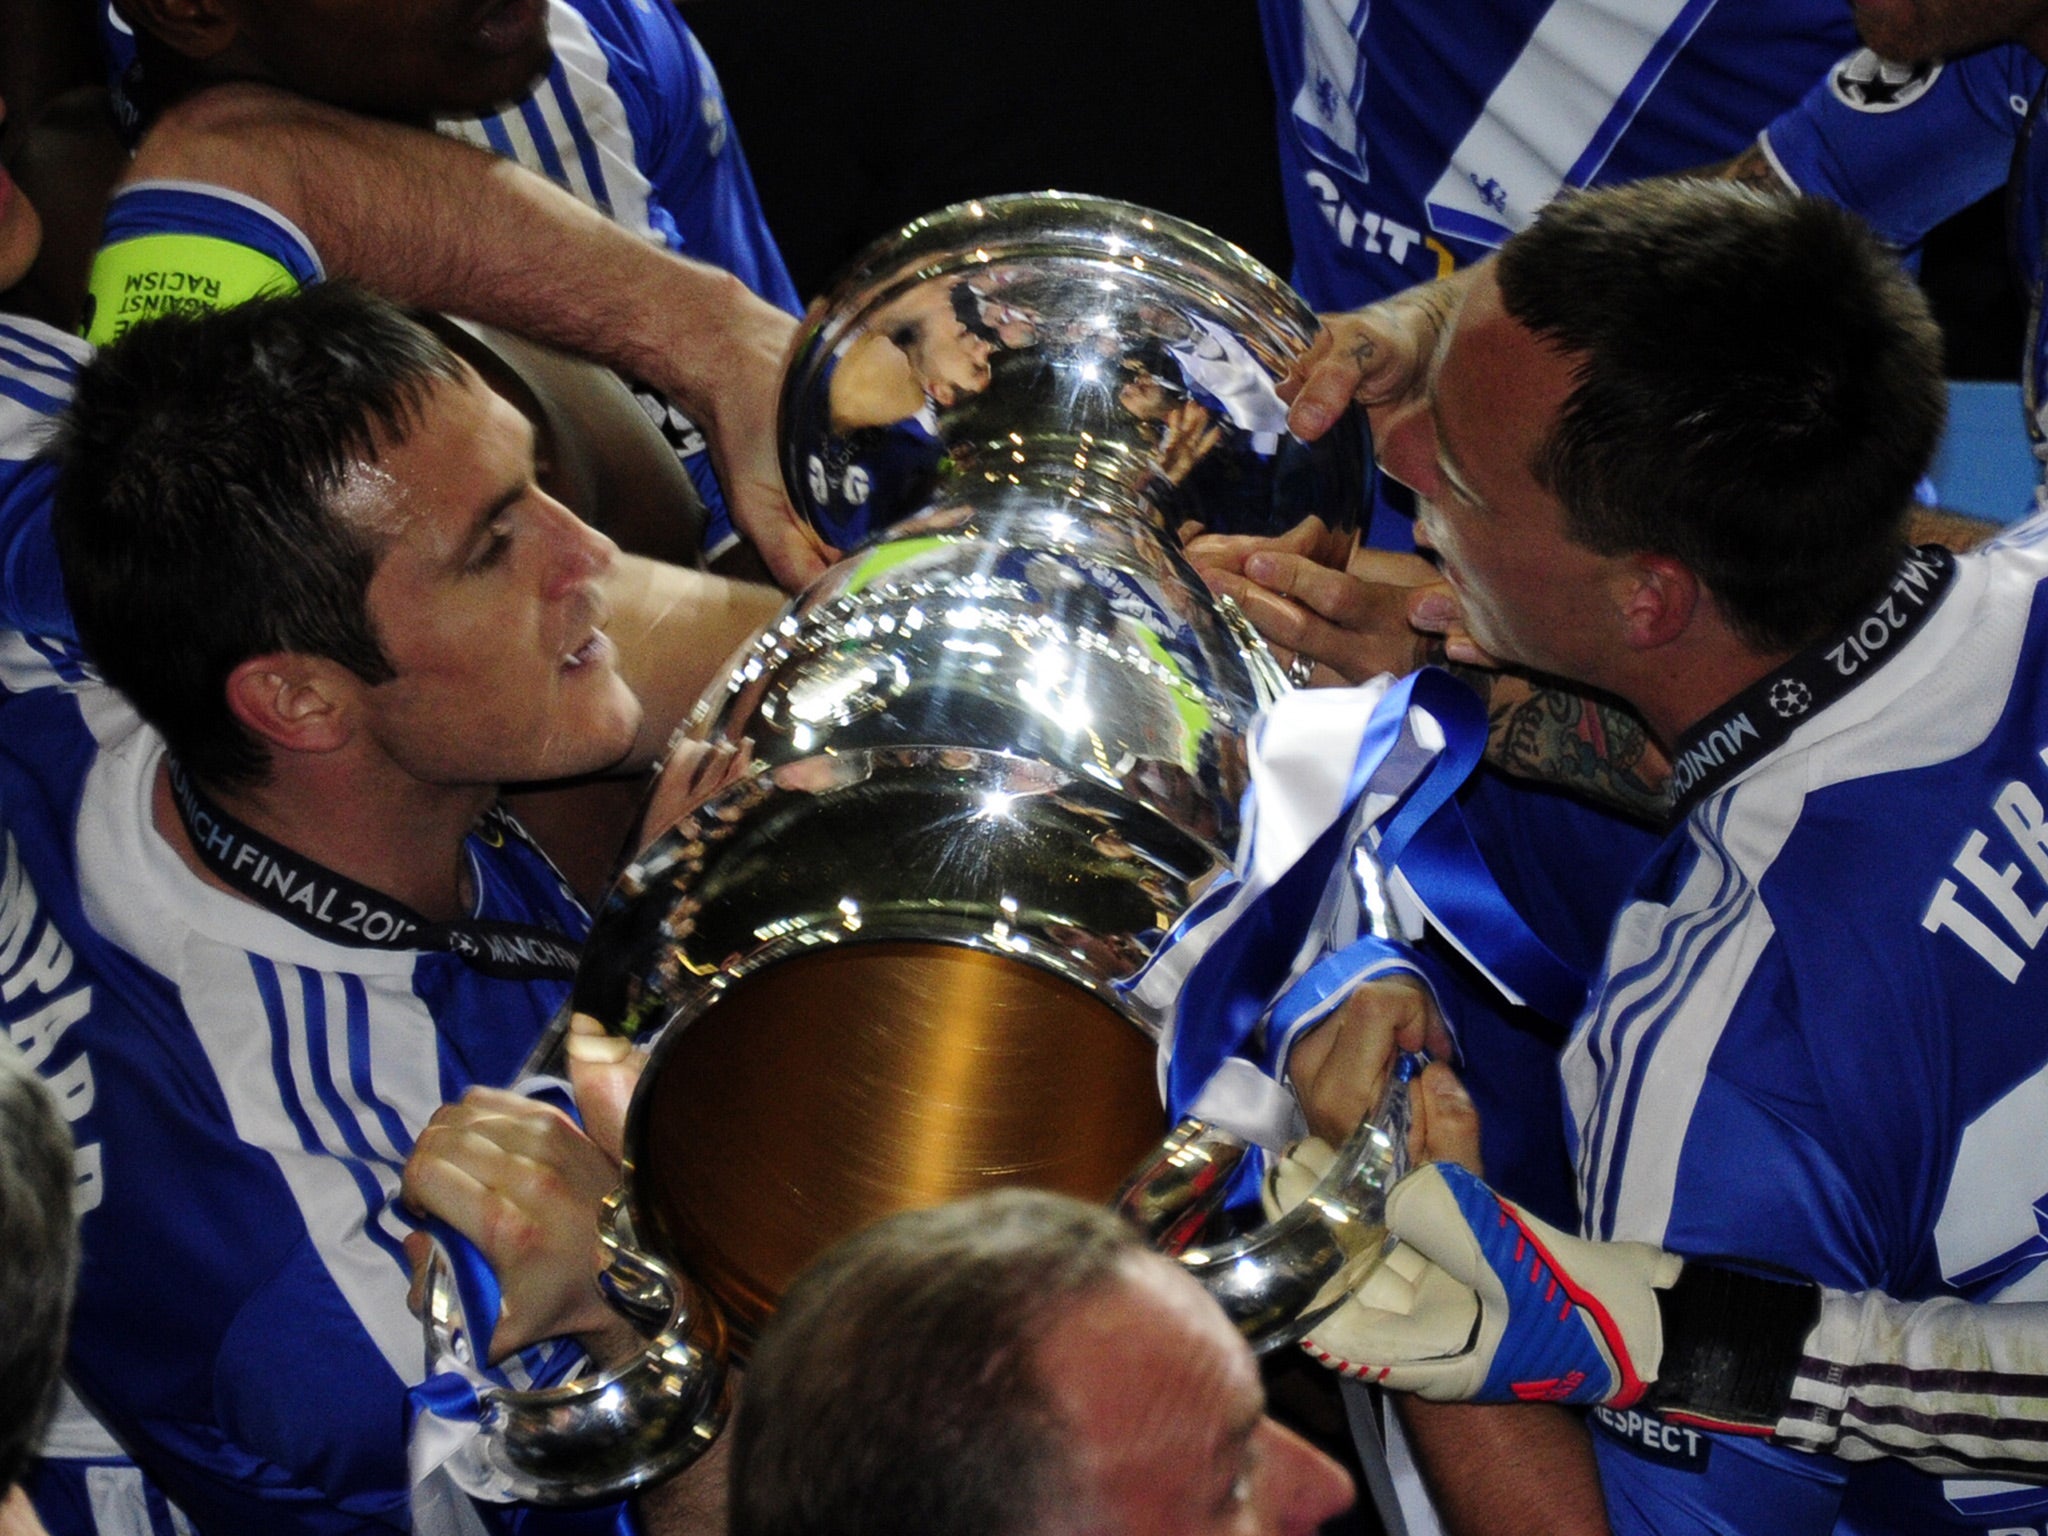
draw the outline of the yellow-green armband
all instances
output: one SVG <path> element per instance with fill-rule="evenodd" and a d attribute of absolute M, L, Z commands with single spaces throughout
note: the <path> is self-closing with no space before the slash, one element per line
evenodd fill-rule
<path fill-rule="evenodd" d="M 102 248 L 96 255 L 89 278 L 84 337 L 96 346 L 110 344 L 136 324 L 159 316 L 199 314 L 228 308 L 264 294 L 295 292 L 301 284 L 290 268 L 258 250 L 225 238 L 187 232 L 136 236 Z"/>

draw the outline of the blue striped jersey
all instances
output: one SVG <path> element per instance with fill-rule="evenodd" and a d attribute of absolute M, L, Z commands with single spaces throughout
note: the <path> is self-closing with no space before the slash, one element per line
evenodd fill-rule
<path fill-rule="evenodd" d="M 404 1391 L 426 1374 L 421 1328 L 406 1308 L 405 1220 L 394 1207 L 400 1168 L 427 1116 L 473 1084 L 509 1084 L 566 991 L 564 984 L 494 980 L 443 954 L 338 947 L 200 881 L 153 830 L 151 800 L 163 746 L 117 694 L 94 682 L 67 682 L 16 635 L 0 650 L 0 1019 L 60 1100 L 76 1137 L 83 1260 L 67 1377 L 163 1493 L 204 1528 L 323 1532 L 411 1521 Z M 542 924 L 581 938 L 587 919 L 547 862 L 519 841 L 479 837 L 468 848 L 479 916 Z M 58 1536 L 65 1507 L 43 1504 Z"/>
<path fill-rule="evenodd" d="M 55 470 L 39 457 L 60 412 L 71 396 L 73 377 L 92 351 L 82 342 L 27 319 L 0 315 L 0 626 L 40 637 L 38 643 L 54 658 L 53 643 L 75 642 L 49 528 L 49 506 Z"/>
<path fill-rule="evenodd" d="M 766 223 L 712 63 L 672 5 L 636 0 L 550 0 L 549 31 L 555 57 L 547 74 L 527 99 L 492 117 L 442 120 L 440 129 L 540 172 L 613 220 L 675 250 L 730 270 L 760 295 L 794 313 L 799 300 Z"/>
<path fill-rule="evenodd" d="M 53 1536 L 173 1536 L 188 1515 L 207 1529 L 326 1532 L 372 1528 L 477 1529 L 468 1501 L 408 1486 L 404 1392 L 427 1367 L 421 1328 L 406 1308 L 405 1222 L 392 1204 L 401 1165 L 426 1117 L 473 1084 L 509 1084 L 567 989 L 564 984 L 492 980 L 447 955 L 336 947 L 198 880 L 152 830 L 150 798 L 162 742 L 81 663 L 48 528 L 53 471 L 38 457 L 90 348 L 34 322 L 0 316 L 0 1023 L 56 1095 L 77 1142 L 76 1191 L 84 1253 L 67 1375 L 100 1417 L 68 1395 L 33 1493 Z M 521 843 L 477 835 L 468 848 L 480 916 L 541 924 L 581 938 L 588 919 L 543 857 Z M 489 1523 L 553 1528 L 527 1511 L 489 1511 Z"/>
<path fill-rule="evenodd" d="M 2048 1299 L 2048 1030 L 2048 968 L 2031 965 L 2048 920 L 2048 516 L 2039 516 L 1959 563 L 1953 587 L 1891 659 L 1694 807 L 1649 861 L 1615 924 L 1602 974 L 1563 1058 L 1569 1123 L 1586 1233 L 1777 1265 L 1850 1291 L 1879 1290 L 1908 1301 L 1949 1294 L 1975 1301 Z M 1857 1466 L 1614 1413 L 1596 1417 L 1596 1442 L 1615 1530 L 1932 1532 L 2043 1528 L 2048 1490 L 1935 1478 L 1895 1463 Z M 1887 642 L 1882 615 L 1827 657 L 1852 679 Z"/>
<path fill-rule="evenodd" d="M 1562 187 L 1606 184 L 1708 164 L 1739 152 L 1855 41 L 1847 7 L 1836 0 L 1643 0 L 1623 6 L 1596 0 L 1506 0 L 1448 5 L 1439 0 L 1259 0 L 1277 107 L 1283 188 L 1295 253 L 1294 283 L 1318 309 L 1353 308 L 1477 260 L 1529 220 Z"/>

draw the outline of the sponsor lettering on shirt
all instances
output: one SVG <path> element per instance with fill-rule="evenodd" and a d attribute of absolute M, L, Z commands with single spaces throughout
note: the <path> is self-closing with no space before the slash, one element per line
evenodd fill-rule
<path fill-rule="evenodd" d="M 1691 1472 L 1705 1472 L 1713 1445 L 1707 1434 L 1686 1425 L 1672 1423 L 1655 1414 L 1597 1406 L 1590 1411 L 1593 1424 L 1629 1452 L 1659 1464 Z"/>
<path fill-rule="evenodd" d="M 1310 169 L 1303 176 L 1340 246 L 1367 255 L 1382 255 L 1397 265 L 1407 265 L 1414 256 L 1422 277 L 1441 277 L 1453 269 L 1453 259 L 1442 245 L 1419 230 L 1375 211 L 1353 207 L 1343 196 L 1335 180 L 1321 170 Z"/>
<path fill-rule="evenodd" d="M 65 1050 L 65 1035 L 91 1009 L 91 986 L 72 983 L 74 953 L 45 912 L 21 860 L 13 836 L 6 835 L 0 873 L 0 1017 L 11 1040 L 52 1093 L 65 1120 L 75 1126 L 93 1107 L 96 1092 L 91 1061 L 82 1050 Z M 100 1205 L 103 1195 L 102 1148 L 98 1142 L 79 1140 L 74 1151 L 74 1210 L 80 1216 Z"/>

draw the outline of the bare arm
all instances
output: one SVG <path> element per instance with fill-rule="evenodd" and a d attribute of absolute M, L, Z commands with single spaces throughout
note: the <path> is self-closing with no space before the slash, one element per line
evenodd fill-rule
<path fill-rule="evenodd" d="M 222 186 L 262 200 L 305 230 L 330 273 L 356 279 L 408 305 L 462 314 L 597 360 L 670 394 L 706 429 L 737 521 L 785 585 L 799 585 L 824 567 L 817 539 L 794 515 L 782 491 L 775 444 L 777 389 L 796 322 L 717 268 L 671 255 L 622 229 L 545 180 L 475 148 L 420 130 L 356 116 L 262 86 L 239 84 L 209 89 L 166 112 L 139 148 L 129 179 L 190 179 Z"/>
<path fill-rule="evenodd" d="M 783 607 L 783 595 L 772 587 L 735 581 L 639 557 L 620 556 L 604 584 L 611 609 L 608 631 L 618 648 L 620 672 L 642 701 L 645 713 L 633 755 L 624 766 L 637 769 L 652 764 L 703 692 L 722 676 L 734 652 Z"/>
<path fill-rule="evenodd" d="M 1587 1432 L 1574 1412 L 1547 1404 L 1478 1405 L 1434 1403 L 1399 1395 L 1393 1400 L 1448 1536 L 1487 1536 L 1507 1530 L 1553 1536 L 1604 1536 L 1609 1529 L 1599 1479 Z"/>
<path fill-rule="evenodd" d="M 1937 544 L 1959 553 L 1971 549 L 1997 535 L 2002 529 L 1998 523 L 1938 507 L 1915 506 L 1909 520 L 1909 537 L 1917 544 Z"/>
<path fill-rule="evenodd" d="M 640 1491 L 634 1498 L 648 1536 L 723 1536 L 726 1531 L 733 1435 L 728 1431 L 719 1437 L 701 1458 L 668 1480 Z"/>

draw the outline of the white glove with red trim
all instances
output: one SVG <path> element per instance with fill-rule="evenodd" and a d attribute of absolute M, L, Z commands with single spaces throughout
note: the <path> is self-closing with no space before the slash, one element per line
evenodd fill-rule
<path fill-rule="evenodd" d="M 1546 1401 L 1624 1406 L 1637 1402 L 1655 1376 L 1664 1344 L 1657 1292 L 1674 1284 L 1684 1264 L 1678 1257 L 1641 1243 L 1587 1243 L 1524 1213 L 1457 1164 L 1429 1164 L 1405 1177 L 1388 1196 L 1388 1231 L 1400 1241 L 1380 1268 L 1303 1342 L 1310 1353 L 1342 1373 L 1441 1402 Z M 1307 1194 L 1330 1155 L 1320 1142 L 1298 1146 L 1267 1178 L 1268 1209 L 1284 1209 Z"/>

